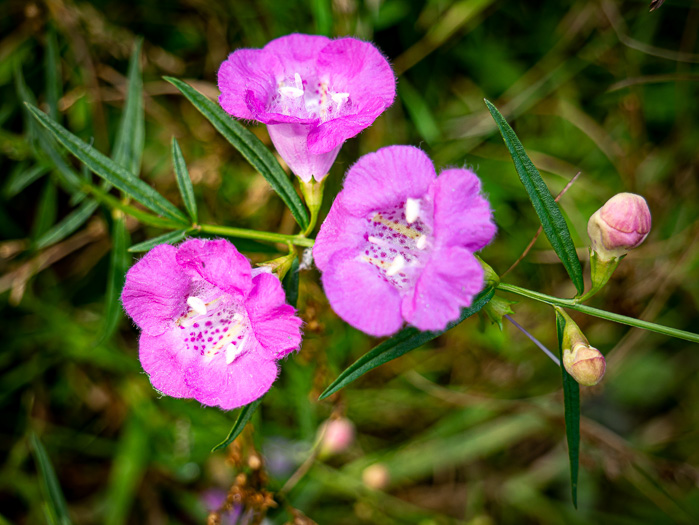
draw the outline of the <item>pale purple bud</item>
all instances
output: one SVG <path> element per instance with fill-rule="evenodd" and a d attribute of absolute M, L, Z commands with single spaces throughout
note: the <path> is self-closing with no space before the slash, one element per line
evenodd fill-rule
<path fill-rule="evenodd" d="M 574 345 L 572 349 L 565 349 L 563 356 L 563 364 L 568 373 L 580 384 L 586 386 L 591 386 L 595 385 L 601 381 L 605 373 L 606 367 L 606 362 L 604 357 L 600 351 L 581 342 Z"/>
<path fill-rule="evenodd" d="M 353 444 L 355 436 L 355 428 L 351 421 L 345 418 L 331 419 L 324 422 L 319 428 L 318 434 L 321 440 L 320 451 L 320 456 L 328 456 L 337 454 L 345 451 Z"/>
<path fill-rule="evenodd" d="M 621 257 L 644 241 L 651 229 L 651 214 L 645 199 L 638 195 L 630 193 L 620 193 L 610 199 L 590 217 L 588 224 L 588 234 L 591 240 L 593 250 L 604 260 Z"/>

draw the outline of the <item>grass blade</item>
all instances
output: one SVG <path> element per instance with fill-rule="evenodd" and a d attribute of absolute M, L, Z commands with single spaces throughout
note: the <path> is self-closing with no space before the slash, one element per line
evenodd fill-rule
<path fill-rule="evenodd" d="M 136 178 L 139 176 L 141 163 L 145 140 L 145 130 L 143 100 L 143 85 L 139 60 L 142 41 L 140 38 L 136 43 L 129 64 L 127 93 L 124 107 L 118 130 L 112 157 L 115 162 L 123 167 Z"/>
<path fill-rule="evenodd" d="M 569 375 L 564 366 L 561 366 L 563 381 L 565 423 L 570 465 L 571 489 L 571 493 L 573 504 L 577 509 L 577 490 L 579 466 L 580 430 L 580 409 L 579 384 Z M 556 311 L 556 322 L 559 345 L 559 350 L 561 362 L 563 362 L 563 351 L 562 346 L 563 336 L 563 332 L 566 322 L 562 315 Z"/>
<path fill-rule="evenodd" d="M 58 197 L 56 185 L 52 179 L 48 178 L 39 200 L 33 224 L 31 237 L 36 241 L 52 228 L 55 223 L 57 217 L 58 205 L 57 201 Z"/>
<path fill-rule="evenodd" d="M 226 439 L 214 447 L 210 452 L 214 452 L 223 448 L 224 448 L 234 441 L 242 431 L 262 401 L 262 398 L 260 398 L 243 407 L 242 408 L 231 430 Z"/>
<path fill-rule="evenodd" d="M 156 213 L 162 215 L 180 223 L 188 224 L 185 215 L 149 185 L 142 181 L 133 177 L 128 171 L 86 143 L 52 120 L 45 114 L 33 105 L 27 104 L 29 111 L 43 126 L 47 128 L 60 143 L 81 161 L 87 165 L 93 172 L 120 190 Z"/>
<path fill-rule="evenodd" d="M 558 206 L 537 169 L 527 155 L 521 143 L 515 133 L 502 115 L 491 102 L 485 100 L 486 105 L 498 127 L 512 158 L 519 177 L 527 192 L 547 237 L 563 264 L 579 294 L 583 294 L 584 288 L 582 269 L 565 220 Z"/>
<path fill-rule="evenodd" d="M 491 288 L 487 288 L 475 298 L 471 307 L 463 309 L 460 318 L 450 323 L 444 331 L 434 332 L 428 331 L 422 332 L 412 326 L 404 329 L 394 336 L 380 344 L 368 352 L 343 371 L 333 383 L 320 395 L 319 401 L 335 393 L 371 370 L 387 362 L 397 358 L 414 349 L 434 339 L 449 330 L 480 310 L 492 299 L 495 291 Z"/>
<path fill-rule="evenodd" d="M 156 237 L 134 245 L 128 248 L 128 252 L 133 253 L 145 252 L 160 244 L 174 244 L 185 238 L 187 231 L 183 229 L 172 232 L 169 232 L 160 236 Z"/>
<path fill-rule="evenodd" d="M 129 258 L 126 251 L 128 234 L 125 217 L 122 213 L 116 211 L 112 227 L 112 248 L 110 254 L 110 264 L 108 274 L 104 316 L 100 338 L 100 342 L 107 339 L 115 332 L 122 314 L 120 295 L 125 279 L 125 275 L 129 265 Z"/>
<path fill-rule="evenodd" d="M 68 512 L 67 505 L 54 470 L 46 451 L 36 434 L 32 434 L 30 437 L 31 446 L 34 456 L 42 481 L 41 485 L 45 495 L 49 509 L 60 525 L 68 525 L 71 523 Z"/>
<path fill-rule="evenodd" d="M 198 222 L 198 212 L 192 184 L 190 176 L 180 148 L 174 136 L 172 139 L 172 152 L 173 164 L 176 176 L 177 184 L 181 194 L 185 208 L 194 223 Z"/>
<path fill-rule="evenodd" d="M 11 173 L 6 182 L 2 191 L 7 199 L 15 196 L 21 192 L 27 187 L 40 178 L 48 172 L 48 168 L 41 164 L 35 164 L 35 165 L 25 170 L 23 165 L 18 165 L 16 169 Z"/>
<path fill-rule="evenodd" d="M 58 107 L 58 102 L 61 97 L 62 87 L 62 79 L 60 58 L 59 54 L 55 28 L 51 24 L 46 34 L 45 78 L 46 86 L 46 100 L 49 110 L 49 116 L 57 122 L 59 118 Z"/>
<path fill-rule="evenodd" d="M 309 217 L 305 207 L 290 180 L 270 151 L 258 138 L 229 115 L 217 104 L 181 80 L 170 77 L 163 77 L 169 82 L 179 89 L 183 94 L 222 135 L 247 159 L 249 163 L 263 175 L 287 206 L 304 232 L 309 223 Z"/>
<path fill-rule="evenodd" d="M 83 202 L 81 206 L 72 212 L 41 236 L 36 242 L 36 249 L 42 249 L 59 242 L 75 231 L 89 219 L 97 208 L 98 203 L 91 199 Z"/>

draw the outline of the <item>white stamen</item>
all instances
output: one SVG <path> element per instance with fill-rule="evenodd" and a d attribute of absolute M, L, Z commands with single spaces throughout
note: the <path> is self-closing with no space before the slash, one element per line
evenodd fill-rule
<path fill-rule="evenodd" d="M 332 100 L 338 105 L 337 110 L 339 112 L 343 104 L 349 97 L 349 93 L 343 93 L 345 92 L 341 93 L 333 93 L 331 96 Z"/>
<path fill-rule="evenodd" d="M 416 199 L 408 198 L 405 204 L 405 212 L 406 220 L 410 225 L 417 220 L 419 216 L 420 212 L 420 200 Z"/>
<path fill-rule="evenodd" d="M 426 236 L 422 234 L 418 239 L 416 243 L 416 247 L 420 250 L 424 250 L 426 248 L 427 240 Z"/>
<path fill-rule="evenodd" d="M 295 87 L 300 90 L 303 91 L 303 85 L 302 80 L 299 74 L 297 73 L 294 74 L 295 83 Z"/>
<path fill-rule="evenodd" d="M 225 354 L 226 364 L 230 364 L 239 356 L 243 349 L 243 345 L 238 346 L 232 344 L 228 344 L 225 350 Z"/>
<path fill-rule="evenodd" d="M 302 97 L 304 93 L 303 89 L 298 88 L 289 86 L 283 86 L 278 89 L 279 93 L 284 96 L 290 98 L 294 98 L 294 99 Z"/>
<path fill-rule="evenodd" d="M 399 254 L 399 255 L 394 258 L 386 272 L 386 276 L 392 276 L 398 273 L 405 267 L 406 261 L 403 256 Z"/>
<path fill-rule="evenodd" d="M 373 236 L 369 236 L 368 239 L 368 241 L 372 243 L 380 246 L 384 246 L 386 244 L 385 241 L 379 238 Z"/>
<path fill-rule="evenodd" d="M 206 315 L 207 309 L 205 303 L 200 299 L 191 295 L 186 301 L 188 305 L 193 311 L 199 315 Z"/>

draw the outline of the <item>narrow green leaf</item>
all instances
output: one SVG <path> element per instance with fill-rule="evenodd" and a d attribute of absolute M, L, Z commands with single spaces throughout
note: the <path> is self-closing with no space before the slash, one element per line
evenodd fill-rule
<path fill-rule="evenodd" d="M 342 372 L 334 382 L 320 395 L 319 401 L 335 393 L 371 370 L 387 362 L 397 358 L 414 349 L 436 338 L 479 311 L 492 299 L 495 291 L 491 288 L 486 288 L 475 298 L 471 307 L 463 309 L 460 318 L 449 324 L 445 330 L 436 332 L 428 331 L 422 332 L 412 326 L 404 329 L 394 336 L 378 345 L 364 355 Z"/>
<path fill-rule="evenodd" d="M 297 256 L 293 261 L 291 266 L 284 278 L 282 283 L 286 296 L 286 302 L 295 307 L 297 306 L 299 291 L 299 261 Z"/>
<path fill-rule="evenodd" d="M 175 137 L 173 137 L 171 146 L 173 162 L 177 183 L 186 209 L 190 217 L 195 224 L 198 220 L 198 212 L 192 184 L 190 176 L 180 148 Z"/>
<path fill-rule="evenodd" d="M 54 470 L 46 451 L 38 437 L 33 432 L 30 437 L 30 441 L 35 460 L 41 477 L 41 485 L 50 510 L 60 525 L 68 525 L 71 523 L 68 512 L 67 505 Z"/>
<path fill-rule="evenodd" d="M 61 66 L 55 29 L 51 23 L 46 34 L 45 76 L 46 90 L 46 99 L 49 110 L 49 116 L 56 121 L 59 119 L 58 102 L 61 96 L 62 88 L 62 81 Z"/>
<path fill-rule="evenodd" d="M 170 77 L 163 77 L 181 91 L 184 95 L 221 134 L 247 159 L 249 163 L 263 175 L 287 206 L 304 232 L 309 223 L 309 217 L 305 207 L 291 182 L 277 161 L 269 150 L 258 138 L 229 115 L 217 104 L 181 80 Z"/>
<path fill-rule="evenodd" d="M 154 247 L 161 244 L 174 244 L 185 238 L 187 231 L 183 229 L 172 232 L 169 232 L 160 236 L 156 237 L 134 245 L 128 248 L 128 252 L 135 253 L 148 251 Z"/>
<path fill-rule="evenodd" d="M 584 288 L 582 269 L 564 217 L 539 172 L 527 155 L 521 143 L 513 130 L 495 106 L 489 101 L 485 100 L 486 105 L 497 125 L 512 158 L 519 177 L 527 192 L 547 237 L 563 264 L 579 294 L 583 294 Z"/>
<path fill-rule="evenodd" d="M 135 218 L 144 224 L 162 228 L 171 229 L 179 228 L 184 225 L 179 221 L 174 221 L 154 215 L 143 210 L 124 203 L 123 201 L 108 193 L 104 189 L 88 183 L 84 183 L 83 189 L 92 195 L 95 199 L 113 209 L 119 210 Z"/>
<path fill-rule="evenodd" d="M 224 448 L 234 441 L 242 431 L 259 406 L 263 398 L 259 398 L 241 409 L 235 422 L 231 430 L 226 439 L 214 447 L 210 452 L 214 452 L 223 448 Z"/>
<path fill-rule="evenodd" d="M 119 213 L 114 219 L 112 225 L 112 245 L 105 298 L 105 309 L 100 337 L 100 342 L 112 336 L 117 327 L 122 315 L 120 296 L 124 284 L 125 274 L 129 264 L 129 258 L 126 253 L 128 232 L 124 215 Z"/>
<path fill-rule="evenodd" d="M 571 488 L 572 502 L 577 509 L 577 492 L 579 465 L 580 431 L 580 419 L 581 415 L 580 410 L 579 385 L 568 373 L 563 365 L 561 366 L 563 381 L 564 403 L 565 423 L 570 465 Z M 559 345 L 559 351 L 561 362 L 563 364 L 563 351 L 562 347 L 563 333 L 566 322 L 562 315 L 556 312 L 556 322 Z"/>
<path fill-rule="evenodd" d="M 143 85 L 139 60 L 142 40 L 138 39 L 131 56 L 129 64 L 127 93 L 123 110 L 119 125 L 112 158 L 116 163 L 123 167 L 136 178 L 139 176 L 142 156 L 144 147 L 145 130 L 143 100 Z"/>
<path fill-rule="evenodd" d="M 41 236 L 36 242 L 36 249 L 42 249 L 59 242 L 75 231 L 87 221 L 92 215 L 99 204 L 95 201 L 90 199 L 83 202 L 80 207 L 73 211 Z"/>
<path fill-rule="evenodd" d="M 57 216 L 57 197 L 58 199 L 57 189 L 54 181 L 49 178 L 45 180 L 46 184 L 37 205 L 37 208 L 32 230 L 32 238 L 36 240 L 46 233 L 55 223 Z"/>
<path fill-rule="evenodd" d="M 115 162 L 96 150 L 60 125 L 55 122 L 37 108 L 31 105 L 27 104 L 30 112 L 42 125 L 46 127 L 61 144 L 80 160 L 86 164 L 93 172 L 120 190 L 156 213 L 162 215 L 180 223 L 187 224 L 186 216 L 149 185 L 142 181 L 133 177 L 129 172 Z"/>
<path fill-rule="evenodd" d="M 8 198 L 14 197 L 34 182 L 47 173 L 48 169 L 45 165 L 38 163 L 27 169 L 25 165 L 20 164 L 12 171 L 5 184 L 3 190 L 4 195 Z"/>

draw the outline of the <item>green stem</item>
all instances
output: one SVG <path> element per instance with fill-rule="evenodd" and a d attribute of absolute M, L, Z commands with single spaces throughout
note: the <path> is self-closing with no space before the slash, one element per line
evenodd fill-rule
<path fill-rule="evenodd" d="M 251 230 L 233 227 L 225 226 L 203 224 L 198 226 L 200 232 L 231 237 L 251 239 L 277 243 L 292 244 L 304 247 L 312 247 L 315 240 L 306 237 L 295 235 L 290 235 L 268 232 Z"/>
<path fill-rule="evenodd" d="M 537 292 L 506 283 L 500 283 L 497 287 L 499 290 L 512 293 L 554 306 L 559 306 L 578 311 L 582 313 L 626 325 L 647 330 L 692 342 L 699 343 L 699 334 L 692 333 L 637 319 L 576 303 L 574 299 L 562 299 Z"/>

